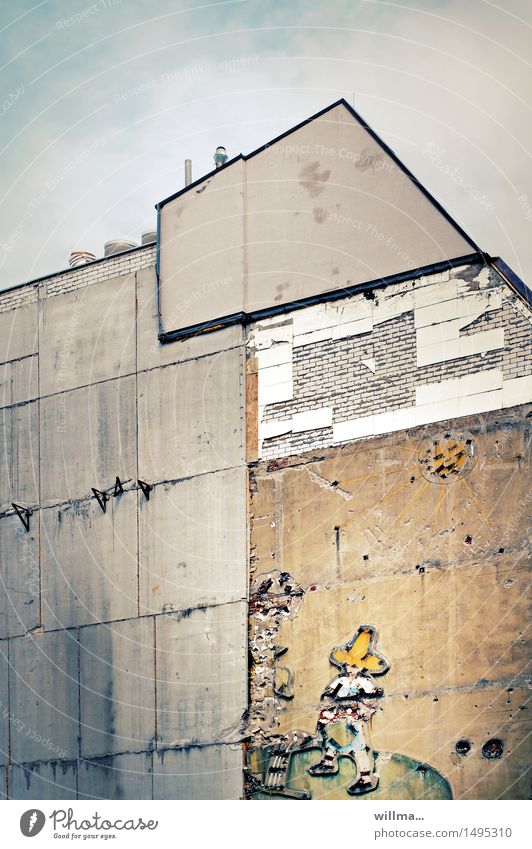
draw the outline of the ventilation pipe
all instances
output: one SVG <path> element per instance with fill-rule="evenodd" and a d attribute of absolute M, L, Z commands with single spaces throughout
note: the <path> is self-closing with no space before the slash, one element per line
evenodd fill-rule
<path fill-rule="evenodd" d="M 217 169 L 221 168 L 228 160 L 228 157 L 225 146 L 217 146 L 216 150 L 213 158 Z"/>
<path fill-rule="evenodd" d="M 96 258 L 95 254 L 87 251 L 72 251 L 69 258 L 69 266 L 72 268 L 78 267 L 94 261 Z"/>
<path fill-rule="evenodd" d="M 106 241 L 104 248 L 104 257 L 109 257 L 132 249 L 139 246 L 134 242 L 126 239 L 117 239 L 115 240 Z"/>
<path fill-rule="evenodd" d="M 192 161 L 189 159 L 185 159 L 185 186 L 189 186 L 192 182 Z"/>

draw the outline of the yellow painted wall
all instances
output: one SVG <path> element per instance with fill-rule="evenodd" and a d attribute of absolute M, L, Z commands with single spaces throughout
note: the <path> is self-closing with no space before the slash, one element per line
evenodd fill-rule
<path fill-rule="evenodd" d="M 402 754 L 433 766 L 449 781 L 454 798 L 523 798 L 528 796 L 526 737 L 529 725 L 525 674 L 527 601 L 526 526 L 530 508 L 527 443 L 529 407 L 521 407 L 391 435 L 256 467 L 251 480 L 251 527 L 252 611 L 250 622 L 251 656 L 256 660 L 251 682 L 251 730 L 257 746 L 296 729 L 314 734 L 322 690 L 337 672 L 328 660 L 332 648 L 350 641 L 361 624 L 373 625 L 379 633 L 379 648 L 392 665 L 388 673 L 376 680 L 386 693 L 370 726 L 374 749 Z M 291 584 L 304 590 L 296 605 L 278 617 L 258 653 L 256 639 L 264 628 L 263 599 L 257 588 L 273 570 L 290 575 Z M 431 473 L 424 459 L 461 439 L 469 455 L 445 479 Z M 274 663 L 268 647 L 274 644 L 288 649 L 275 663 L 290 669 L 294 675 L 292 700 L 275 694 L 264 668 Z M 482 746 L 493 737 L 503 742 L 502 757 L 490 760 L 482 755 Z M 471 743 L 469 754 L 459 756 L 454 747 L 463 738 Z"/>

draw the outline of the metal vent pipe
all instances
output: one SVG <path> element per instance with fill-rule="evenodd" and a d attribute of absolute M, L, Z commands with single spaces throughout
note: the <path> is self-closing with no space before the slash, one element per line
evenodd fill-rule
<path fill-rule="evenodd" d="M 95 260 L 96 258 L 95 254 L 91 253 L 91 252 L 79 250 L 80 251 L 72 251 L 69 258 L 69 267 L 74 268 L 89 263 Z"/>

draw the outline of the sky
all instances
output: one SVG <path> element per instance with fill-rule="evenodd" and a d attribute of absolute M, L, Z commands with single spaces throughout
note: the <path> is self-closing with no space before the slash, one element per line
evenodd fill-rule
<path fill-rule="evenodd" d="M 336 100 L 344 96 L 483 250 L 502 257 L 528 284 L 532 284 L 532 3 L 528 0 L 397 0 L 222 0 L 207 3 L 190 0 L 18 0 L 0 7 L 0 290 L 67 267 L 71 250 L 88 250 L 102 257 L 105 240 L 124 237 L 139 242 L 142 232 L 155 228 L 155 203 L 183 187 L 185 158 L 192 159 L 194 180 L 212 169 L 216 145 L 225 145 L 230 157 L 252 150 Z"/>

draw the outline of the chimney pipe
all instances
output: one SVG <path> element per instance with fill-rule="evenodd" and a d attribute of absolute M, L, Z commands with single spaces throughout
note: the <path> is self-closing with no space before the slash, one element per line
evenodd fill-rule
<path fill-rule="evenodd" d="M 192 161 L 189 159 L 185 159 L 185 186 L 189 186 L 192 182 Z"/>

